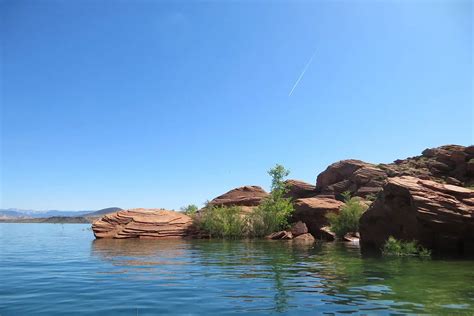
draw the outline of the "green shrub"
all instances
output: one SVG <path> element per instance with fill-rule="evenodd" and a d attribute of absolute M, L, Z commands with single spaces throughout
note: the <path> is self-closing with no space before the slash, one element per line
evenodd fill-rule
<path fill-rule="evenodd" d="M 199 217 L 195 219 L 197 226 L 203 231 L 209 233 L 210 237 L 227 238 L 262 237 L 279 230 L 285 229 L 289 226 L 288 221 L 294 209 L 291 199 L 283 197 L 287 191 L 286 185 L 283 180 L 290 172 L 282 166 L 278 164 L 267 172 L 272 177 L 271 192 L 268 197 L 263 200 L 259 206 L 255 208 L 252 212 L 244 216 L 241 208 L 236 206 L 228 207 L 207 205 L 206 208 Z"/>
<path fill-rule="evenodd" d="M 281 165 L 278 164 L 267 172 L 272 177 L 271 192 L 269 196 L 263 200 L 261 204 L 248 216 L 249 229 L 248 234 L 253 237 L 262 237 L 274 232 L 288 228 L 289 224 L 288 221 L 294 210 L 292 202 L 290 198 L 286 198 L 285 194 L 288 190 L 283 178 L 289 175 L 290 171 L 286 169 Z"/>
<path fill-rule="evenodd" d="M 350 197 L 350 192 L 345 192 L 341 195 L 343 195 L 345 203 L 341 208 L 339 213 L 329 213 L 327 216 L 330 226 L 331 230 L 335 233 L 337 237 L 342 237 L 346 234 L 350 232 L 359 232 L 359 220 L 362 214 L 366 211 L 367 207 L 366 205 L 361 203 L 359 198 Z"/>
<path fill-rule="evenodd" d="M 377 194 L 375 193 L 372 193 L 368 194 L 365 198 L 366 200 L 374 202 L 372 201 L 375 201 L 377 198 Z"/>
<path fill-rule="evenodd" d="M 197 222 L 198 227 L 203 231 L 207 232 L 210 236 L 210 237 L 235 239 L 245 237 L 247 230 L 247 220 L 242 214 L 242 209 L 237 206 L 232 206 L 228 207 L 222 206 L 208 206 L 202 213 Z"/>
<path fill-rule="evenodd" d="M 289 225 L 288 220 L 294 210 L 292 202 L 289 198 L 279 198 L 272 195 L 265 199 L 253 212 L 248 215 L 249 230 L 248 232 L 251 237 L 262 237 L 274 232 L 288 228 Z"/>
<path fill-rule="evenodd" d="M 414 256 L 427 257 L 431 256 L 431 251 L 425 248 L 420 245 L 415 241 L 403 241 L 395 239 L 393 236 L 390 236 L 383 246 L 382 251 L 383 255 L 390 256 Z"/>
<path fill-rule="evenodd" d="M 189 205 L 185 207 L 182 207 L 181 209 L 183 213 L 189 216 L 193 216 L 197 213 L 198 209 L 198 207 L 196 205 L 192 204 Z"/>

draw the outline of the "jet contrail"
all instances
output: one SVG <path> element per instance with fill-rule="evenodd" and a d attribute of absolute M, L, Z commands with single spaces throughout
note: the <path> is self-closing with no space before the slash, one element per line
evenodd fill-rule
<path fill-rule="evenodd" d="M 308 68 L 312 62 L 313 59 L 316 54 L 316 49 L 315 51 L 304 68 L 298 79 L 297 79 L 290 92 L 288 96 L 291 96 L 293 92 L 301 80 Z"/>

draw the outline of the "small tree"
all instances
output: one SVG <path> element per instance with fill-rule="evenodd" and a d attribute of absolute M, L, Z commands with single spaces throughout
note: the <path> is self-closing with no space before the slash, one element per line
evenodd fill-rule
<path fill-rule="evenodd" d="M 285 193 L 287 190 L 286 185 L 284 181 L 284 178 L 288 176 L 290 172 L 290 171 L 283 166 L 279 164 L 276 164 L 275 167 L 269 170 L 268 173 L 272 178 L 271 186 L 271 190 L 272 194 L 279 193 Z"/>
<path fill-rule="evenodd" d="M 198 207 L 196 205 L 192 204 L 189 205 L 184 207 L 181 207 L 181 209 L 185 215 L 191 216 L 195 215 L 198 210 Z"/>
<path fill-rule="evenodd" d="M 269 196 L 263 200 L 253 213 L 248 216 L 250 235 L 257 237 L 261 237 L 271 233 L 288 227 L 288 220 L 294 210 L 293 205 L 290 198 L 285 198 L 284 195 L 287 192 L 287 188 L 284 179 L 289 175 L 290 171 L 286 169 L 281 165 L 277 164 L 274 168 L 270 169 L 267 173 L 272 177 L 271 188 L 271 192 Z"/>

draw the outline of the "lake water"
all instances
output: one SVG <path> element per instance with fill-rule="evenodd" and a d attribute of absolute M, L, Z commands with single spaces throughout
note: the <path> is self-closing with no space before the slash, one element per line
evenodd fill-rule
<path fill-rule="evenodd" d="M 462 260 L 439 260 L 362 258 L 357 247 L 340 243 L 315 244 L 310 246 L 278 241 L 221 241 L 217 240 L 167 241 L 145 240 L 95 240 L 88 224 L 0 224 L 0 315 L 103 315 L 214 314 L 218 315 L 239 313 L 260 314 L 366 314 L 474 314 L 474 261 Z"/>

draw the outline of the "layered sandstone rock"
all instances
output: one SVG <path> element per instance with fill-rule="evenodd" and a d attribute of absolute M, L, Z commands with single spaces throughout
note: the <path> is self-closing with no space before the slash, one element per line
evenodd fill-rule
<path fill-rule="evenodd" d="M 295 210 L 293 216 L 293 221 L 300 221 L 306 224 L 309 233 L 310 233 L 317 238 L 322 238 L 325 233 L 321 232 L 321 228 L 328 225 L 328 221 L 326 215 L 331 212 L 338 212 L 343 203 L 339 201 L 329 198 L 316 197 L 312 198 L 297 199 L 294 203 Z"/>
<path fill-rule="evenodd" d="M 285 196 L 294 199 L 313 197 L 317 195 L 316 188 L 314 185 L 302 181 L 290 179 L 292 180 L 286 180 L 285 183 L 288 190 Z"/>
<path fill-rule="evenodd" d="M 392 177 L 411 176 L 422 179 L 429 180 L 462 186 L 470 186 L 474 185 L 474 146 L 445 145 L 440 147 L 427 149 L 422 152 L 422 155 L 398 160 L 392 163 L 375 165 L 358 160 L 342 160 L 331 165 L 317 177 L 316 191 L 318 196 L 325 195 L 333 195 L 341 200 L 341 193 L 348 191 L 354 196 L 358 196 L 364 198 L 370 195 L 374 195 L 379 192 L 387 179 Z"/>
<path fill-rule="evenodd" d="M 361 247 L 365 250 L 379 250 L 390 236 L 403 240 L 416 240 L 423 246 L 438 252 L 452 252 L 468 254 L 474 254 L 474 191 L 470 189 L 407 176 L 402 176 L 389 179 L 378 198 L 362 216 L 360 222 Z"/>
<path fill-rule="evenodd" d="M 332 195 L 340 197 L 341 193 L 348 191 L 355 196 L 365 197 L 370 194 L 375 194 L 380 191 L 383 184 L 387 177 L 387 175 L 383 170 L 378 168 L 371 164 L 358 160 L 343 160 L 330 165 L 325 171 L 318 175 L 316 189 L 321 194 Z"/>
<path fill-rule="evenodd" d="M 190 235 L 192 231 L 192 219 L 188 216 L 182 213 L 178 212 L 159 209 L 133 209 L 129 210 L 124 210 L 114 213 L 105 215 L 100 219 L 94 222 L 92 226 L 93 231 L 96 238 L 115 238 L 119 239 L 130 238 L 181 238 Z"/>
<path fill-rule="evenodd" d="M 215 198 L 209 202 L 209 205 L 220 206 L 244 206 L 251 207 L 258 206 L 264 198 L 268 196 L 268 193 L 259 186 L 244 186 L 229 191 Z"/>

